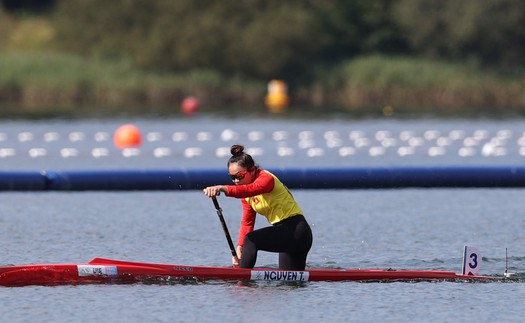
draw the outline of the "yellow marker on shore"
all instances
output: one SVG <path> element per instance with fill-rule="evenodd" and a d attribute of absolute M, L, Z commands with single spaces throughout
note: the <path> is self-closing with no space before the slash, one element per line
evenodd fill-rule
<path fill-rule="evenodd" d="M 268 83 L 268 92 L 265 98 L 265 102 L 270 111 L 275 112 L 281 112 L 288 107 L 289 103 L 289 99 L 287 85 L 285 81 L 279 80 L 273 80 Z"/>

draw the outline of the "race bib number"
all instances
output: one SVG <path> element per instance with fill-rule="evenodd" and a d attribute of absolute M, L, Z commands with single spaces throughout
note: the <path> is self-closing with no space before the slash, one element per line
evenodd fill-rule
<path fill-rule="evenodd" d="M 309 272 L 303 271 L 290 271 L 270 270 L 266 270 L 262 271 L 252 270 L 251 273 L 251 279 L 254 280 L 282 281 L 308 281 L 309 277 Z"/>

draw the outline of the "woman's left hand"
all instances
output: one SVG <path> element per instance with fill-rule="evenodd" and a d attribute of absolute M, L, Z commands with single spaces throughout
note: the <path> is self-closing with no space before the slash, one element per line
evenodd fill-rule
<path fill-rule="evenodd" d="M 216 185 L 214 186 L 210 186 L 203 189 L 203 192 L 206 196 L 211 197 L 219 196 L 221 192 L 225 192 L 226 188 L 222 185 Z"/>

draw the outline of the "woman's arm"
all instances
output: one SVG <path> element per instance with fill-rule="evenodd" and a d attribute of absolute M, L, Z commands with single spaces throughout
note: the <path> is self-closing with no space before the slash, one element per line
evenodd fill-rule
<path fill-rule="evenodd" d="M 242 200 L 242 205 L 243 213 L 242 218 L 240 223 L 239 234 L 237 245 L 242 247 L 244 244 L 244 239 L 246 235 L 254 229 L 256 217 L 256 213 L 249 204 L 246 200 Z"/>
<path fill-rule="evenodd" d="M 250 184 L 237 185 L 226 185 L 225 188 L 226 190 L 224 191 L 227 196 L 239 198 L 244 198 L 262 194 L 271 192 L 273 190 L 275 183 L 274 177 L 270 174 L 262 170 L 261 170 L 258 175 L 256 179 Z"/>

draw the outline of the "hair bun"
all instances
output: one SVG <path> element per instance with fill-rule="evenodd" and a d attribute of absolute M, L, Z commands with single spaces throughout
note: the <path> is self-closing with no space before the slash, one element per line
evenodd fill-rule
<path fill-rule="evenodd" d="M 232 145 L 231 148 L 231 152 L 232 156 L 235 156 L 243 154 L 244 150 L 244 146 L 240 145 Z"/>

